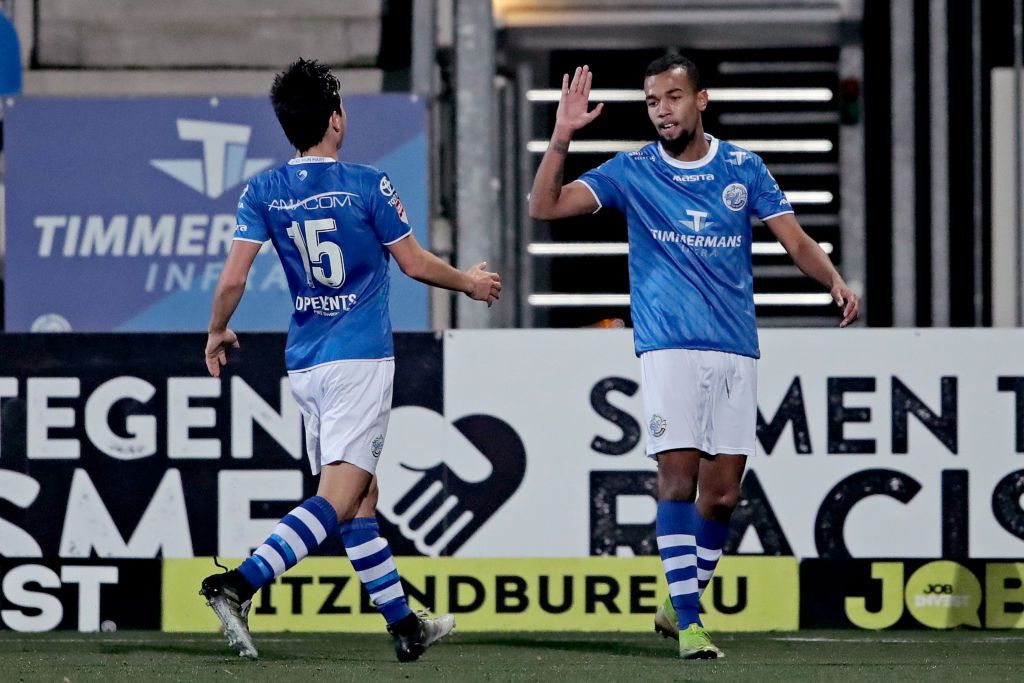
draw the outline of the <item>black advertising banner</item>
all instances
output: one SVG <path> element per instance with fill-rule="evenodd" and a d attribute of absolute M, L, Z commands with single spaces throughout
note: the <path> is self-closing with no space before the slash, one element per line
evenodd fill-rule
<path fill-rule="evenodd" d="M 161 625 L 161 600 L 162 562 L 158 560 L 22 560 L 0 557 L 0 573 L 3 577 L 0 587 L 0 629 L 28 632 L 69 629 L 87 632 L 123 629 L 158 629 Z"/>
<path fill-rule="evenodd" d="M 316 492 L 305 455 L 301 416 L 291 397 L 283 360 L 284 334 L 245 334 L 221 379 L 209 377 L 202 358 L 206 335 L 71 335 L 0 335 L 0 556 L 22 558 L 138 558 L 212 556 L 244 556 L 264 535 L 266 524 L 283 516 L 298 501 Z M 395 406 L 413 405 L 441 412 L 441 338 L 424 333 L 396 336 Z M 330 542 L 320 552 L 340 553 L 340 542 Z"/>
<path fill-rule="evenodd" d="M 800 564 L 800 628 L 848 628 L 881 629 L 923 628 L 944 629 L 962 626 L 991 629 L 1024 628 L 1024 562 L 1011 560 L 939 560 L 917 559 L 883 560 L 822 560 L 806 559 Z"/>

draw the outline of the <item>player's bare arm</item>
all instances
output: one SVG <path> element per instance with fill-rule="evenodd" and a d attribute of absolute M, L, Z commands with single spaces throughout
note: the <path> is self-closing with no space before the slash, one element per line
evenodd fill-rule
<path fill-rule="evenodd" d="M 529 205 L 531 217 L 535 219 L 550 220 L 591 213 L 600 206 L 591 192 L 579 182 L 562 185 L 565 161 L 573 134 L 594 120 L 603 110 L 603 102 L 589 112 L 589 96 L 593 77 L 587 65 L 576 69 L 571 80 L 568 74 L 563 75 L 561 96 L 557 110 L 555 127 L 551 140 L 538 168 L 531 191 Z"/>
<path fill-rule="evenodd" d="M 490 305 L 500 298 L 501 286 L 499 274 L 486 270 L 486 262 L 480 263 L 465 271 L 458 270 L 421 246 L 412 234 L 388 246 L 403 272 L 410 277 L 430 285 L 464 293 L 474 300 L 486 302 Z"/>
<path fill-rule="evenodd" d="M 805 233 L 793 214 L 785 214 L 766 220 L 767 225 L 801 271 L 829 289 L 833 299 L 843 310 L 843 317 L 839 327 L 846 327 L 859 317 L 859 297 L 848 286 L 836 269 L 827 255 L 816 242 Z"/>
<path fill-rule="evenodd" d="M 227 326 L 244 292 L 248 274 L 255 258 L 262 246 L 261 243 L 239 240 L 234 240 L 217 283 L 213 299 L 211 317 L 208 328 L 208 339 L 205 351 L 207 369 L 213 377 L 219 377 L 221 367 L 227 364 L 227 348 L 240 348 L 236 333 Z"/>

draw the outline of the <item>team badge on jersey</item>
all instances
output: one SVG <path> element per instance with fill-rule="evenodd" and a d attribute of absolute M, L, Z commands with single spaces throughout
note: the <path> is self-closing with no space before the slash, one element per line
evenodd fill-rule
<path fill-rule="evenodd" d="M 746 187 L 739 183 L 732 183 L 723 190 L 722 199 L 725 205 L 732 211 L 741 211 L 746 205 L 748 196 Z"/>
<path fill-rule="evenodd" d="M 649 431 L 652 437 L 659 438 L 665 434 L 667 427 L 667 420 L 659 415 L 656 414 L 651 417 L 649 424 Z"/>
<path fill-rule="evenodd" d="M 378 434 L 373 438 L 371 445 L 371 453 L 374 458 L 379 458 L 382 452 L 383 447 L 384 443 L 384 434 Z"/>
<path fill-rule="evenodd" d="M 304 169 L 300 170 L 297 174 L 298 179 L 301 181 L 305 180 L 308 175 L 308 172 Z"/>

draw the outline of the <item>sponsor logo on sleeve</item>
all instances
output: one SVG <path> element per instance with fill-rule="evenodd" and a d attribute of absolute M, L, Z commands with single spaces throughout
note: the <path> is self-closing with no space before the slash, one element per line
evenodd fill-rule
<path fill-rule="evenodd" d="M 409 221 L 403 205 L 397 194 L 393 194 L 388 203 L 390 206 L 394 207 L 401 221 L 408 225 Z"/>
<path fill-rule="evenodd" d="M 724 160 L 728 163 L 740 166 L 749 158 L 749 154 L 747 152 L 740 150 L 736 150 L 729 152 L 729 156 Z"/>

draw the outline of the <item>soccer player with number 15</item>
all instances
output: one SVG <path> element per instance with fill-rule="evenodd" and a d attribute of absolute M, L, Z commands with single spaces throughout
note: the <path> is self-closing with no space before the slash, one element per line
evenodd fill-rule
<path fill-rule="evenodd" d="M 431 285 L 462 292 L 489 305 L 499 298 L 501 287 L 498 274 L 486 271 L 484 262 L 462 273 L 419 246 L 401 201 L 388 176 L 378 169 L 337 160 L 348 124 L 336 77 L 321 63 L 300 59 L 275 78 L 270 97 L 280 124 L 297 153 L 288 163 L 251 179 L 239 199 L 236 235 L 214 294 L 205 359 L 210 374 L 217 378 L 230 350 L 239 346 L 237 336 L 227 325 L 244 292 L 247 275 L 256 256 L 267 240 L 272 241 L 284 269 L 294 303 L 285 356 L 292 392 L 304 418 L 307 451 L 313 473 L 320 475 L 318 491 L 281 520 L 271 535 L 237 569 L 207 577 L 199 590 L 221 621 L 230 645 L 246 658 L 258 656 L 248 628 L 247 615 L 252 596 L 318 547 L 329 535 L 338 534 L 359 577 L 392 634 L 399 661 L 416 660 L 428 646 L 450 633 L 454 626 L 453 616 L 421 617 L 410 610 L 388 542 L 380 534 L 375 515 L 377 496 L 376 465 L 383 449 L 391 407 L 394 355 L 389 310 L 389 260 L 392 255 L 406 275 Z"/>

